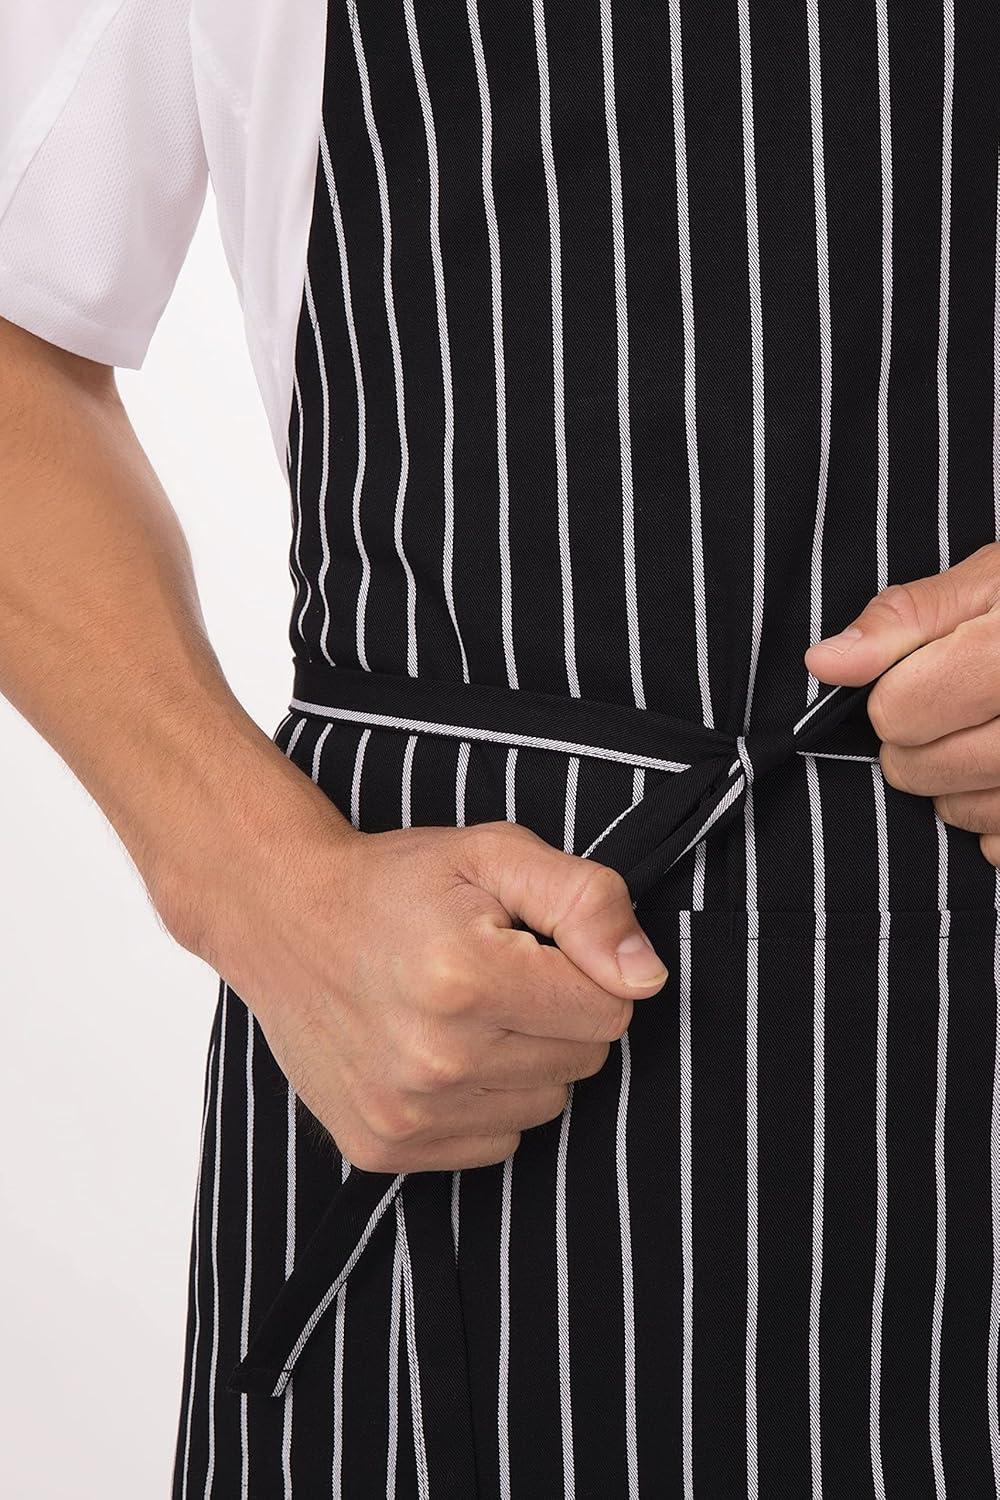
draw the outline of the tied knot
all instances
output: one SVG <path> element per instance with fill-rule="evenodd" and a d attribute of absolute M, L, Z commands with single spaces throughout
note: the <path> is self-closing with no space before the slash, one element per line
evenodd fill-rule
<path fill-rule="evenodd" d="M 791 728 L 753 732 L 736 738 L 735 748 L 749 785 L 758 777 L 789 761 L 796 751 L 796 736 Z"/>

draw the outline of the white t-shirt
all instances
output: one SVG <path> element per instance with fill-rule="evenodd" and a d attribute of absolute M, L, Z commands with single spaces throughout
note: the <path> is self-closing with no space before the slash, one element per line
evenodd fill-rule
<path fill-rule="evenodd" d="M 249 349 L 279 455 L 284 455 L 295 343 L 314 186 L 320 121 L 327 0 L 0 0 L 0 315 L 68 350 L 107 364 L 138 368 L 174 284 L 198 218 L 209 176 L 217 201 L 222 239 L 244 312 Z"/>

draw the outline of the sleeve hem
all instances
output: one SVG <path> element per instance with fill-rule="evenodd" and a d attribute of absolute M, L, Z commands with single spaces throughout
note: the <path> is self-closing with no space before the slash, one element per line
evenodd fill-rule
<path fill-rule="evenodd" d="M 69 352 L 99 363 L 129 369 L 139 369 L 143 363 L 152 333 L 102 325 L 77 310 L 62 304 L 56 297 L 19 277 L 0 262 L 0 316 L 31 333 Z"/>

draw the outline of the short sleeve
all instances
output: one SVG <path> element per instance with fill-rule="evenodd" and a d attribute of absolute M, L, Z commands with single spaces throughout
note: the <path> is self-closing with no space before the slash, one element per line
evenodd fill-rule
<path fill-rule="evenodd" d="M 0 315 L 66 349 L 102 363 L 138 368 L 170 294 L 202 208 L 207 176 L 193 77 L 187 0 L 0 0 L 0 286 Z"/>

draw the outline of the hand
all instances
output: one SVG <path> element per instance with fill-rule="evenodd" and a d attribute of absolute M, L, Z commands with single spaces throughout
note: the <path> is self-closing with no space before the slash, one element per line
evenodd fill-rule
<path fill-rule="evenodd" d="M 900 790 L 932 797 L 939 816 L 948 824 L 980 834 L 981 851 L 992 864 L 1000 863 L 1000 653 L 1000 544 L 990 543 L 944 573 L 887 588 L 877 595 L 845 631 L 809 648 L 805 664 L 821 682 L 861 686 L 883 673 L 868 697 L 868 714 L 883 743 L 880 758 L 885 779 Z"/>
<path fill-rule="evenodd" d="M 597 1073 L 631 1020 L 633 1000 L 659 990 L 667 973 L 637 923 L 624 880 L 606 866 L 557 851 L 524 827 L 504 823 L 359 834 L 337 816 L 337 827 L 314 817 L 277 859 L 271 852 L 265 892 L 251 879 L 225 900 L 230 912 L 211 917 L 211 936 L 186 940 L 212 962 L 253 1011 L 283 1072 L 353 1166 L 374 1171 L 450 1170 L 500 1162 L 517 1148 L 521 1131 L 559 1116 L 567 1101 L 569 1082 Z M 557 942 L 551 947 L 512 923 L 515 917 Z"/>

